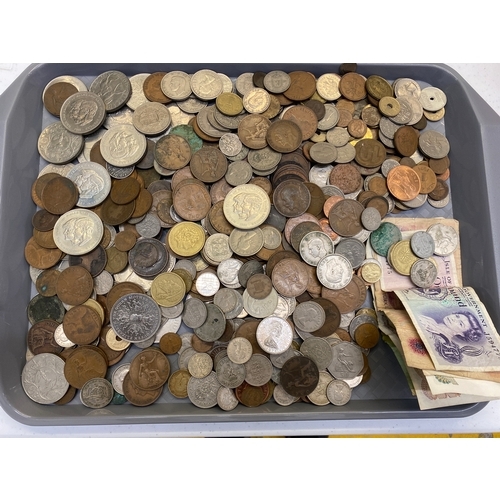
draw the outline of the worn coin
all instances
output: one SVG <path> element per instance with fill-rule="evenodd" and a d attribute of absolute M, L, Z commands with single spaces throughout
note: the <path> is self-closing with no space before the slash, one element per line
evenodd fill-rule
<path fill-rule="evenodd" d="M 104 159 L 109 163 L 117 167 L 127 167 L 138 163 L 143 157 L 147 150 L 147 144 L 145 136 L 136 130 L 133 125 L 119 125 L 107 131 L 101 139 L 101 153 Z"/>
<path fill-rule="evenodd" d="M 105 104 L 102 98 L 94 92 L 79 92 L 66 99 L 61 108 L 60 113 L 61 124 L 69 131 L 75 134 L 88 135 L 93 133 L 99 129 L 103 124 L 106 117 L 106 113 Z"/>
<path fill-rule="evenodd" d="M 104 378 L 95 378 L 87 381 L 81 389 L 80 395 L 80 399 L 83 405 L 89 408 L 96 409 L 103 408 L 110 404 L 113 398 L 113 387 L 111 383 Z"/>
<path fill-rule="evenodd" d="M 427 230 L 434 240 L 435 246 L 434 253 L 439 256 L 447 256 L 452 254 L 458 246 L 459 242 L 458 234 L 454 228 L 445 224 L 438 223 L 430 226 Z"/>
<path fill-rule="evenodd" d="M 101 97 L 105 105 L 106 112 L 111 113 L 118 110 L 126 104 L 130 97 L 132 92 L 132 87 L 129 79 L 123 72 L 112 70 L 103 73 L 96 77 L 89 87 L 90 92 L 94 93 Z"/>
<path fill-rule="evenodd" d="M 207 377 L 198 379 L 194 377 L 191 377 L 188 382 L 187 389 L 189 399 L 194 405 L 200 408 L 211 408 L 217 405 L 217 394 L 221 385 L 217 379 L 216 373 L 213 370 Z"/>
<path fill-rule="evenodd" d="M 172 119 L 169 111 L 167 107 L 160 103 L 154 102 L 146 102 L 136 108 L 133 114 L 132 123 L 138 131 L 145 135 L 157 135 L 167 130 L 171 123 Z"/>
<path fill-rule="evenodd" d="M 349 402 L 351 398 L 352 391 L 349 385 L 343 380 L 332 380 L 329 384 L 327 388 L 327 395 L 328 399 L 333 405 L 338 406 L 343 406 Z"/>
<path fill-rule="evenodd" d="M 61 165 L 69 163 L 78 157 L 84 146 L 84 140 L 83 135 L 71 132 L 65 128 L 61 122 L 55 122 L 44 128 L 39 137 L 38 142 L 38 150 L 42 158 L 52 164 Z"/>

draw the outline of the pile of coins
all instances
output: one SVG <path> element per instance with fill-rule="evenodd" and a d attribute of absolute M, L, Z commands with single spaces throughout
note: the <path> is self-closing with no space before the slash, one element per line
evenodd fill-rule
<path fill-rule="evenodd" d="M 25 255 L 38 294 L 29 303 L 28 355 L 21 382 L 28 396 L 39 404 L 67 404 L 79 389 L 81 402 L 92 409 L 126 402 L 142 407 L 157 401 L 166 386 L 175 398 L 188 398 L 197 407 L 231 410 L 240 403 L 251 408 L 272 401 L 285 406 L 300 401 L 320 405 L 348 403 L 352 388 L 370 379 L 368 355 L 380 339 L 375 312 L 370 306 L 366 290 L 381 277 L 378 261 L 366 258 L 365 242 L 387 241 L 385 216 L 429 204 L 438 209 L 448 204 L 449 143 L 442 133 L 427 128 L 427 123 L 443 119 L 446 99 L 442 91 L 403 77 L 391 84 L 379 75 L 363 76 L 351 65 L 342 65 L 337 72 L 316 76 L 306 71 L 245 73 L 235 78 L 205 68 L 190 75 L 182 71 L 130 75 L 108 70 L 87 85 L 78 78 L 63 75 L 48 83 L 42 97 L 51 122 L 39 135 L 38 150 L 46 164 L 32 186 L 32 198 L 38 209 L 33 218 L 33 236 L 26 244 Z M 400 241 L 392 241 L 389 260 L 397 268 Z M 415 255 L 421 253 L 425 242 L 414 237 Z"/>

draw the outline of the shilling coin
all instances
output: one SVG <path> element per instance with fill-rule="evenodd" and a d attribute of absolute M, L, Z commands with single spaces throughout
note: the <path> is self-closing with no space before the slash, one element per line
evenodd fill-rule
<path fill-rule="evenodd" d="M 80 400 L 85 407 L 96 409 L 103 408 L 110 404 L 113 398 L 113 387 L 111 383 L 104 378 L 95 378 L 86 382 L 83 386 L 80 393 Z"/>
<path fill-rule="evenodd" d="M 103 124 L 106 118 L 106 112 L 105 105 L 100 96 L 92 92 L 79 92 L 69 97 L 64 103 L 61 108 L 60 115 L 61 123 L 66 129 L 75 134 L 88 135 L 98 130 Z"/>
<path fill-rule="evenodd" d="M 96 206 L 103 202 L 108 195 L 111 189 L 111 178 L 107 170 L 99 164 L 94 162 L 84 162 L 76 165 L 68 172 L 67 177 L 74 182 L 78 189 L 79 193 L 79 198 L 77 204 L 78 207 L 87 208 Z"/>
<path fill-rule="evenodd" d="M 164 75 L 161 81 L 161 90 L 168 98 L 181 101 L 186 99 L 190 96 L 192 92 L 190 80 L 190 76 L 186 73 L 182 71 L 172 71 Z"/>
<path fill-rule="evenodd" d="M 147 102 L 137 107 L 133 114 L 132 124 L 140 132 L 145 135 L 157 135 L 167 130 L 171 123 L 171 116 L 167 107 L 160 103 L 151 102 Z"/>
<path fill-rule="evenodd" d="M 316 302 L 309 301 L 298 304 L 293 314 L 293 319 L 295 326 L 296 326 L 303 331 L 311 333 L 321 328 L 325 322 L 326 318 L 325 310 Z"/>
<path fill-rule="evenodd" d="M 145 95 L 143 90 L 144 82 L 150 75 L 149 73 L 140 73 L 142 74 L 137 74 L 129 78 L 131 85 L 131 94 L 129 99 L 126 104 L 130 109 L 135 110 L 139 106 L 144 103 L 148 101 Z"/>
<path fill-rule="evenodd" d="M 410 242 L 411 248 L 414 254 L 422 259 L 430 258 L 434 253 L 435 247 L 435 242 L 432 236 L 428 232 L 424 231 L 416 231 L 411 237 Z"/>
<path fill-rule="evenodd" d="M 199 379 L 192 377 L 188 380 L 187 388 L 188 396 L 191 402 L 196 406 L 200 408 L 211 408 L 217 405 L 217 394 L 221 385 L 217 379 L 216 373 L 212 371 L 207 377 Z"/>
<path fill-rule="evenodd" d="M 264 319 L 258 325 L 256 334 L 257 342 L 262 349 L 269 354 L 279 354 L 285 352 L 290 347 L 293 340 L 293 332 L 289 323 L 282 318 L 270 316 Z"/>
<path fill-rule="evenodd" d="M 227 355 L 230 360 L 234 363 L 239 364 L 243 364 L 247 362 L 251 357 L 253 352 L 252 347 L 250 341 L 243 337 L 232 338 L 227 347 Z"/>
<path fill-rule="evenodd" d="M 217 363 L 216 368 L 217 379 L 222 386 L 232 389 L 234 389 L 244 382 L 246 374 L 245 363 L 234 363 L 227 355 L 222 357 Z"/>
<path fill-rule="evenodd" d="M 350 401 L 351 397 L 351 389 L 345 381 L 341 380 L 332 380 L 329 384 L 327 388 L 327 395 L 328 399 L 333 405 L 338 406 L 342 406 L 346 404 Z"/>
<path fill-rule="evenodd" d="M 330 237 L 321 231 L 313 231 L 306 234 L 301 240 L 299 249 L 301 256 L 306 263 L 313 266 L 317 266 L 320 261 L 325 257 L 334 253 L 334 244 Z"/>
<path fill-rule="evenodd" d="M 236 408 L 239 402 L 235 395 L 233 390 L 229 388 L 225 387 L 220 387 L 217 394 L 217 403 L 220 408 L 225 411 L 230 411 Z"/>
<path fill-rule="evenodd" d="M 429 288 L 433 285 L 436 280 L 438 274 L 438 270 L 436 264 L 432 260 L 428 259 L 419 259 L 413 263 L 410 272 L 410 277 L 412 281 L 417 287 L 422 288 Z"/>
<path fill-rule="evenodd" d="M 113 166 L 120 167 L 129 167 L 139 162 L 147 151 L 147 142 L 145 136 L 136 130 L 134 126 L 130 125 L 121 125 L 112 128 L 105 133 L 101 140 L 101 153 L 104 159 Z"/>
<path fill-rule="evenodd" d="M 200 100 L 207 101 L 217 98 L 224 90 L 223 81 L 217 73 L 208 69 L 202 69 L 191 76 L 191 85 L 192 91 Z"/>
<path fill-rule="evenodd" d="M 346 287 L 352 279 L 352 273 L 353 271 L 352 266 L 348 259 L 340 255 L 331 255 L 325 257 L 318 263 L 317 270 L 317 276 L 320 282 L 327 288 L 333 290 L 339 290 Z"/>

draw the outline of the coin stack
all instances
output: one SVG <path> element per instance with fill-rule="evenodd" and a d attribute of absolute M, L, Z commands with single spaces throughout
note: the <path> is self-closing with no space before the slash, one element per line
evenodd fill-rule
<path fill-rule="evenodd" d="M 253 408 L 272 400 L 283 407 L 299 401 L 322 405 L 344 405 L 350 400 L 352 388 L 370 379 L 368 355 L 380 339 L 375 312 L 370 306 L 367 290 L 382 274 L 377 260 L 366 258 L 365 241 L 382 241 L 395 268 L 406 248 L 387 237 L 392 228 L 381 221 L 388 215 L 428 204 L 439 209 L 449 202 L 449 144 L 444 134 L 427 128 L 427 121 L 436 122 L 444 117 L 446 96 L 439 88 L 425 87 L 406 77 L 390 83 L 379 75 L 363 76 L 353 67 L 340 66 L 338 73 L 315 75 L 304 70 L 243 73 L 235 78 L 204 68 L 192 74 L 176 71 L 128 75 L 108 70 L 87 84 L 68 74 L 48 82 L 42 97 L 50 122 L 39 135 L 38 150 L 46 164 L 31 188 L 37 210 L 33 217 L 33 236 L 26 244 L 25 255 L 37 293 L 30 302 L 27 362 L 21 378 L 28 397 L 41 404 L 67 404 L 80 389 L 80 401 L 92 409 L 127 402 L 142 407 L 156 402 L 166 386 L 174 398 L 187 398 L 199 408 L 234 409 L 239 403 Z M 427 235 L 412 237 L 411 250 L 428 263 Z"/>

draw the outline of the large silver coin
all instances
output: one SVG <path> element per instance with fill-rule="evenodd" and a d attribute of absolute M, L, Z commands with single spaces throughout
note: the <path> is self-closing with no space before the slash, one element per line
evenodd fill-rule
<path fill-rule="evenodd" d="M 98 130 L 104 122 L 106 117 L 106 110 L 103 100 L 96 94 L 92 92 L 79 92 L 66 99 L 61 108 L 60 113 L 61 122 L 66 129 L 75 134 L 89 135 Z"/>
<path fill-rule="evenodd" d="M 132 87 L 129 78 L 123 73 L 119 71 L 113 70 L 101 74 L 92 82 L 89 88 L 90 91 L 95 93 L 101 97 L 105 105 L 106 112 L 110 113 L 116 111 L 126 104 L 132 93 Z"/>
<path fill-rule="evenodd" d="M 102 137 L 100 147 L 103 158 L 109 163 L 117 167 L 128 167 L 134 165 L 140 161 L 146 152 L 147 146 L 146 137 L 135 129 L 133 125 L 119 125 L 108 130 Z"/>
<path fill-rule="evenodd" d="M 73 133 L 69 131 L 59 122 L 55 122 L 45 128 L 41 133 L 38 140 L 38 150 L 43 159 L 51 163 L 58 165 L 66 164 L 78 157 L 84 146 L 84 139 L 82 135 Z"/>
<path fill-rule="evenodd" d="M 431 225 L 426 231 L 431 235 L 435 242 L 435 248 L 434 253 L 439 256 L 447 256 L 452 254 L 456 249 L 459 243 L 459 237 L 454 228 L 445 224 L 439 223 Z"/>
<path fill-rule="evenodd" d="M 111 326 L 116 333 L 121 339 L 134 343 L 142 342 L 149 339 L 155 335 L 161 324 L 162 319 L 160 306 L 151 298 L 145 294 L 133 293 L 124 296 L 118 299 L 111 309 L 110 318 Z"/>
<path fill-rule="evenodd" d="M 70 255 L 82 255 L 91 251 L 97 247 L 102 239 L 104 232 L 104 227 L 102 221 L 93 211 L 83 209 L 73 209 L 60 216 L 55 225 L 53 231 L 54 242 L 60 250 Z"/>
<path fill-rule="evenodd" d="M 363 356 L 361 350 L 355 345 L 348 342 L 342 342 L 332 346 L 333 359 L 327 369 L 334 378 L 341 380 L 348 380 L 358 376 L 363 368 L 364 364 Z"/>
<path fill-rule="evenodd" d="M 22 386 L 28 397 L 34 401 L 41 404 L 50 404 L 54 403 L 63 397 L 69 388 L 69 384 L 64 375 L 64 360 L 55 354 L 43 353 L 35 356 L 24 366 L 22 373 Z"/>
<path fill-rule="evenodd" d="M 280 354 L 286 351 L 291 346 L 293 339 L 293 332 L 289 323 L 285 320 L 281 318 L 272 316 L 264 319 L 259 323 L 256 333 L 256 338 L 259 345 L 263 350 L 269 354 Z"/>
<path fill-rule="evenodd" d="M 67 177 L 74 182 L 78 189 L 80 195 L 76 206 L 84 208 L 95 207 L 104 201 L 108 195 L 111 189 L 111 177 L 107 170 L 101 165 L 95 162 L 88 161 L 76 165 L 68 172 Z"/>

